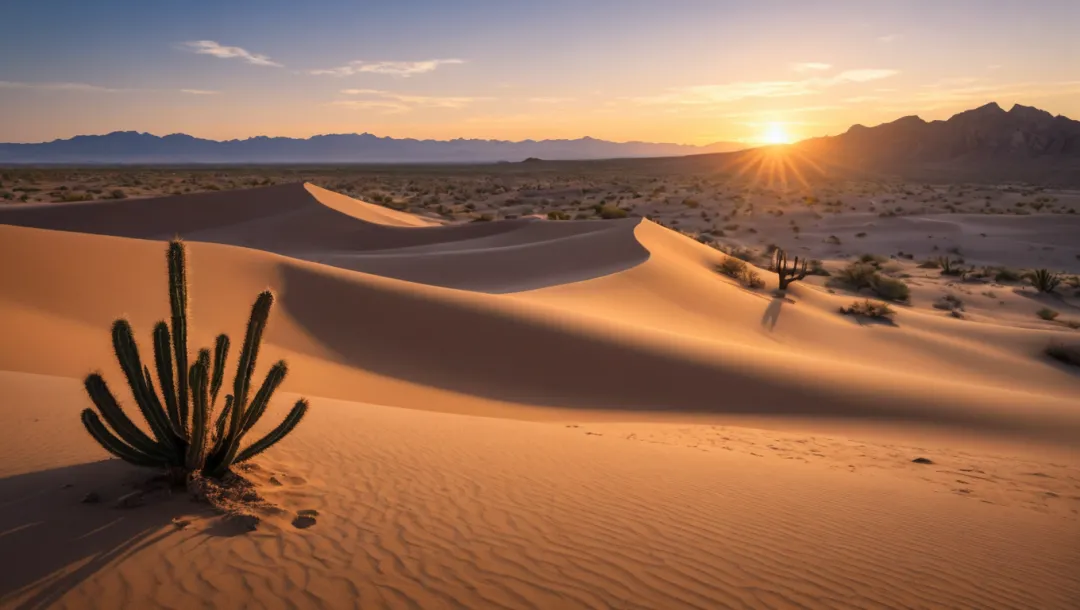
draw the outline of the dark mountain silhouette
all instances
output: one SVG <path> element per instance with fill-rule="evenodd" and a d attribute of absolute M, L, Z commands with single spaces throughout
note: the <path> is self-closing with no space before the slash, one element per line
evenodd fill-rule
<path fill-rule="evenodd" d="M 933 179 L 952 175 L 952 180 L 993 181 L 1024 180 L 1074 184 L 1080 182 L 1080 122 L 1035 108 L 1017 105 L 1006 111 L 995 102 L 954 115 L 947 120 L 926 121 L 914 115 L 873 127 L 855 125 L 842 135 L 806 140 L 795 145 L 795 151 L 830 167 L 889 174 L 916 179 Z"/>
<path fill-rule="evenodd" d="M 517 142 L 495 140 L 457 139 L 447 141 L 400 139 L 363 134 L 320 135 L 305 139 L 260 136 L 242 140 L 217 141 L 197 138 L 184 134 L 174 134 L 161 137 L 146 133 L 130 132 L 116 132 L 105 135 L 76 136 L 70 139 L 34 144 L 0 144 L 0 163 L 160 164 L 305 163 L 458 163 L 518 161 L 531 157 L 553 160 L 676 156 L 738 150 L 746 146 L 738 143 L 722 142 L 701 146 L 639 142 L 616 143 L 587 137 L 573 140 L 528 140 Z"/>

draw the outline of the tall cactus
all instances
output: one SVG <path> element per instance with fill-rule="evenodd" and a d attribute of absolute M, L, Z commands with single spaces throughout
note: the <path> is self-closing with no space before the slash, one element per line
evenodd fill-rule
<path fill-rule="evenodd" d="M 241 451 L 241 439 L 262 416 L 272 396 L 286 376 L 287 366 L 283 360 L 273 365 L 252 400 L 248 403 L 258 353 L 274 300 L 269 290 L 260 294 L 253 305 L 231 395 L 226 395 L 223 408 L 215 420 L 212 415 L 223 380 L 230 343 L 228 335 L 217 335 L 213 355 L 209 349 L 200 350 L 194 362 L 188 367 L 187 336 L 187 293 L 185 252 L 182 242 L 171 241 L 167 253 L 171 323 L 157 322 L 153 332 L 154 365 L 161 394 L 159 398 L 149 366 L 143 365 L 130 324 L 122 318 L 114 322 L 112 329 L 113 347 L 132 394 L 149 430 L 149 435 L 126 415 L 100 374 L 89 374 L 84 383 L 87 393 L 98 410 L 85 409 L 80 416 L 89 434 L 111 454 L 138 466 L 163 468 L 188 478 L 195 473 L 216 478 L 225 475 L 233 464 L 245 461 L 266 450 L 292 431 L 307 412 L 308 402 L 300 398 L 280 425 Z"/>
<path fill-rule="evenodd" d="M 789 269 L 787 255 L 785 251 L 779 248 L 774 252 L 773 269 L 777 274 L 779 279 L 779 290 L 785 290 L 792 282 L 804 279 L 808 272 L 808 265 L 807 261 L 796 256 L 791 267 Z"/>

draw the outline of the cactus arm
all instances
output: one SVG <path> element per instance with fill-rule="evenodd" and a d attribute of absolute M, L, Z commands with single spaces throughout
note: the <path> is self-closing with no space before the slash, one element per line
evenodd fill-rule
<path fill-rule="evenodd" d="M 271 397 L 283 381 L 287 374 L 287 365 L 283 360 L 276 363 L 267 374 L 263 384 L 252 401 L 251 405 L 245 414 L 241 430 L 241 435 L 249 430 L 261 417 L 265 411 Z M 237 442 L 240 440 L 238 434 Z"/>
<path fill-rule="evenodd" d="M 161 408 L 156 396 L 151 397 L 151 391 L 147 386 L 144 374 L 145 369 L 141 363 L 130 325 L 125 319 L 118 319 L 113 326 L 113 342 L 116 355 L 137 403 L 154 436 L 169 452 L 177 451 L 176 439 L 165 411 Z"/>
<path fill-rule="evenodd" d="M 89 433 L 102 447 L 115 456 L 136 466 L 153 467 L 162 467 L 166 465 L 165 460 L 142 453 L 118 439 L 109 432 L 92 409 L 85 409 L 81 415 L 82 422 Z"/>
<path fill-rule="evenodd" d="M 309 405 L 305 399 L 299 399 L 281 424 L 265 436 L 246 448 L 236 456 L 234 463 L 242 463 L 261 453 L 278 442 L 292 431 L 301 420 L 306 413 Z"/>
<path fill-rule="evenodd" d="M 216 337 L 215 344 L 212 381 L 210 387 L 210 410 L 215 405 L 223 380 L 225 363 L 227 359 L 230 343 L 229 337 L 225 334 L 221 334 Z"/>
<path fill-rule="evenodd" d="M 226 395 L 223 409 L 217 419 L 215 426 L 215 431 L 213 439 L 213 452 L 217 452 L 224 438 L 226 425 L 229 420 L 233 404 L 233 399 L 232 395 Z"/>
<path fill-rule="evenodd" d="M 177 403 L 177 391 L 175 383 L 170 332 L 167 324 L 163 321 L 159 321 L 155 326 L 153 333 L 155 365 L 162 394 L 164 398 L 168 416 L 175 430 L 183 430 L 183 425 Z"/>
<path fill-rule="evenodd" d="M 192 400 L 191 411 L 191 439 L 187 451 L 187 468 L 192 471 L 199 469 L 202 465 L 205 455 L 205 444 L 207 433 L 209 413 L 208 384 L 209 351 L 204 350 L 196 361 L 191 367 L 189 374 L 189 388 Z"/>
<path fill-rule="evenodd" d="M 142 453 L 165 461 L 167 455 L 163 447 L 148 436 L 129 419 L 120 407 L 117 401 L 104 380 L 99 374 L 91 374 L 84 381 L 84 386 L 89 396 L 108 425 L 124 442 L 135 450 Z"/>
<path fill-rule="evenodd" d="M 257 298 L 253 305 L 239 359 L 236 377 L 234 381 L 234 404 L 228 428 L 228 435 L 230 440 L 240 433 L 244 413 L 246 412 L 251 379 L 253 375 L 263 332 L 265 328 L 273 301 L 273 295 L 268 291 L 263 291 Z"/>
<path fill-rule="evenodd" d="M 178 240 L 174 240 L 169 243 L 167 258 L 168 262 L 169 286 L 172 332 L 176 371 L 178 412 L 181 428 L 186 432 L 188 424 L 188 383 L 187 374 L 188 368 L 187 345 L 187 293 L 185 251 L 183 243 Z"/>

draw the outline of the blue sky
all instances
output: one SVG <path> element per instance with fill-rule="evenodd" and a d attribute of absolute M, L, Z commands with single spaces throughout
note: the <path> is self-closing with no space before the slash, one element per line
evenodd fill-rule
<path fill-rule="evenodd" d="M 0 42 L 0 141 L 41 141 L 83 133 L 136 130 L 162 134 L 180 132 L 219 139 L 265 135 L 309 136 L 318 133 L 367 132 L 398 137 L 438 138 L 475 137 L 509 139 L 594 136 L 609 139 L 702 143 L 721 140 L 753 140 L 777 125 L 794 138 L 841 132 L 853 123 L 873 124 L 913 113 L 934 119 L 991 101 L 1021 103 L 1080 118 L 1080 1 L 891 2 L 845 1 L 738 2 L 677 0 L 481 1 L 297 1 L 5 0 L 0 6 L 0 19 L 8 26 Z"/>

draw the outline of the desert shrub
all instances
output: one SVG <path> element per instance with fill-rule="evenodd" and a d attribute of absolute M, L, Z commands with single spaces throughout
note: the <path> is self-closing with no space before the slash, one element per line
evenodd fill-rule
<path fill-rule="evenodd" d="M 99 373 L 88 375 L 84 387 L 99 411 L 87 408 L 81 414 L 82 423 L 93 438 L 113 455 L 137 466 L 164 469 L 174 481 L 191 482 L 201 476 L 220 478 L 233 466 L 262 453 L 292 431 L 308 410 L 307 400 L 299 399 L 281 424 L 259 440 L 241 449 L 241 440 L 263 415 L 271 398 L 288 373 L 285 361 L 274 363 L 254 397 L 250 396 L 258 352 L 274 298 L 269 290 L 259 294 L 252 308 L 231 394 L 224 397 L 224 405 L 214 422 L 214 410 L 222 384 L 230 343 L 227 334 L 217 336 L 212 361 L 210 349 L 201 349 L 190 367 L 187 346 L 187 290 L 184 246 L 178 241 L 172 241 L 167 252 L 171 322 L 159 321 L 153 331 L 154 361 L 161 395 L 155 390 L 149 367 L 143 365 L 129 322 L 120 318 L 112 325 L 113 348 L 151 435 L 147 434 L 126 415 Z"/>
<path fill-rule="evenodd" d="M 1016 271 L 1011 269 L 1002 267 L 998 269 L 994 277 L 995 281 L 1001 283 L 1013 283 L 1018 282 L 1022 279 L 1022 275 Z"/>
<path fill-rule="evenodd" d="M 826 238 L 825 242 L 834 245 L 840 245 L 841 241 L 838 237 L 834 235 L 831 235 L 827 238 Z"/>
<path fill-rule="evenodd" d="M 558 221 L 565 220 L 570 220 L 571 216 L 567 213 L 560 211 L 551 211 L 547 213 L 547 218 L 550 220 L 554 220 Z"/>
<path fill-rule="evenodd" d="M 1053 292 L 1060 284 L 1063 277 L 1044 268 L 1031 271 L 1027 274 L 1027 278 L 1039 293 L 1048 293 Z"/>
<path fill-rule="evenodd" d="M 907 284 L 901 280 L 887 277 L 875 274 L 871 281 L 871 289 L 879 296 L 885 299 L 895 301 L 905 301 L 909 299 L 910 294 L 910 290 Z"/>
<path fill-rule="evenodd" d="M 929 269 L 940 269 L 941 265 L 937 259 L 929 259 L 922 262 L 917 265 L 918 268 Z"/>
<path fill-rule="evenodd" d="M 824 268 L 823 262 L 819 259 L 813 259 L 810 261 L 810 265 L 809 274 L 811 275 L 826 276 L 826 277 L 831 275 L 829 271 Z"/>
<path fill-rule="evenodd" d="M 628 212 L 624 209 L 605 204 L 605 205 L 596 206 L 595 211 L 602 219 L 619 219 L 628 217 Z"/>
<path fill-rule="evenodd" d="M 478 222 L 490 222 L 494 220 L 493 215 L 488 213 L 484 213 L 472 219 L 471 222 L 475 223 Z"/>
<path fill-rule="evenodd" d="M 941 270 L 941 275 L 954 276 L 959 276 L 966 275 L 968 270 L 961 265 L 964 263 L 963 259 L 953 259 L 948 256 L 943 256 L 938 259 L 939 266 Z"/>
<path fill-rule="evenodd" d="M 837 281 L 857 290 L 871 287 L 873 279 L 877 274 L 876 270 L 873 265 L 860 262 L 852 262 L 842 269 L 834 276 Z"/>
<path fill-rule="evenodd" d="M 954 295 L 945 295 L 933 304 L 933 308 L 949 311 L 960 311 L 964 310 L 964 305 L 962 300 Z"/>
<path fill-rule="evenodd" d="M 1036 312 L 1036 315 L 1042 319 L 1048 321 L 1053 321 L 1061 314 L 1057 311 L 1053 310 L 1049 308 L 1044 307 Z"/>
<path fill-rule="evenodd" d="M 115 189 L 110 192 L 110 198 L 115 199 L 125 199 L 127 196 L 125 192 L 121 189 Z"/>
<path fill-rule="evenodd" d="M 765 287 L 765 282 L 756 271 L 747 267 L 743 272 L 739 280 L 747 287 L 753 289 L 759 289 Z"/>
<path fill-rule="evenodd" d="M 1080 345 L 1067 345 L 1055 342 L 1049 345 L 1045 350 L 1045 354 L 1063 363 L 1074 366 L 1080 367 Z"/>
<path fill-rule="evenodd" d="M 833 277 L 832 283 L 840 285 L 857 291 L 865 289 L 869 289 L 882 298 L 895 301 L 905 301 L 909 298 L 910 290 L 906 283 L 901 280 L 886 277 L 879 274 L 877 270 L 872 264 L 863 262 L 851 262 Z"/>
<path fill-rule="evenodd" d="M 722 263 L 717 266 L 717 271 L 724 275 L 734 278 L 739 279 L 747 269 L 747 264 L 741 260 L 732 256 L 727 256 Z"/>
<path fill-rule="evenodd" d="M 850 315 L 878 319 L 890 320 L 895 315 L 895 311 L 887 304 L 882 302 L 876 302 L 865 299 L 862 301 L 855 301 L 848 308 L 840 307 L 839 312 L 844 315 Z"/>

